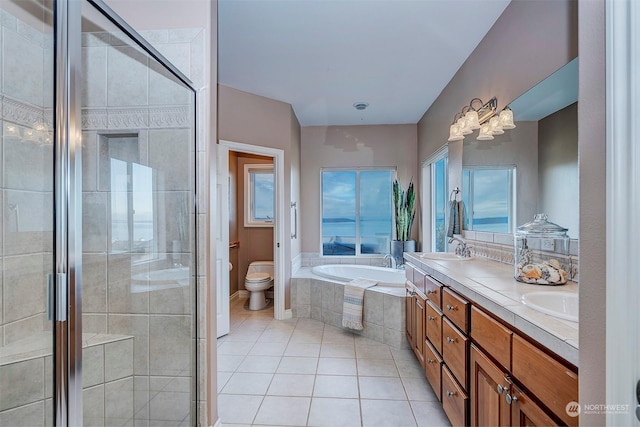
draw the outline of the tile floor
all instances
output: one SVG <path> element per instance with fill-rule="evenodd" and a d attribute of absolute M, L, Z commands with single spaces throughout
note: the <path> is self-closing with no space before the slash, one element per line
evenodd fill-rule
<path fill-rule="evenodd" d="M 231 302 L 231 333 L 218 340 L 218 409 L 223 426 L 366 426 L 446 426 L 450 425 L 417 360 L 410 350 L 394 348 L 353 334 L 311 319 L 294 319 L 279 321 L 273 319 L 273 309 L 254 312 L 245 309 L 246 298 Z"/>

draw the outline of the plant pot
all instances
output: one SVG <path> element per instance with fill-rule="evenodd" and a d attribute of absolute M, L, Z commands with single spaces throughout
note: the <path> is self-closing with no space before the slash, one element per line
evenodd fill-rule
<path fill-rule="evenodd" d="M 395 260 L 398 267 L 404 264 L 403 253 L 406 252 L 416 252 L 416 241 L 414 240 L 404 241 L 392 240 L 391 243 L 390 253 Z"/>

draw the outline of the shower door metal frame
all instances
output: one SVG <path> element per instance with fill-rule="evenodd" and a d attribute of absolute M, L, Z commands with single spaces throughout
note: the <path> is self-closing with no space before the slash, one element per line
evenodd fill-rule
<path fill-rule="evenodd" d="M 195 90 L 191 81 L 101 0 L 53 0 L 54 17 L 55 53 L 54 125 L 55 129 L 54 156 L 54 266 L 54 316 L 53 397 L 54 421 L 56 426 L 79 426 L 83 425 L 82 400 L 82 149 L 82 121 L 81 117 L 82 59 L 81 45 L 82 31 L 82 2 L 86 1 L 98 10 L 101 14 L 133 40 L 137 45 L 164 67 L 193 93 L 194 114 L 197 110 Z M 197 221 L 194 220 L 194 256 L 197 260 Z M 197 195 L 194 188 L 193 201 L 194 211 L 197 215 Z M 197 176 L 197 165 L 194 148 L 194 175 Z M 194 319 L 198 319 L 197 305 L 194 301 Z M 194 115 L 194 140 L 197 133 L 197 122 Z M 197 277 L 197 263 L 193 274 Z M 195 363 L 197 367 L 198 360 L 196 351 Z M 198 392 L 196 379 L 196 397 Z"/>

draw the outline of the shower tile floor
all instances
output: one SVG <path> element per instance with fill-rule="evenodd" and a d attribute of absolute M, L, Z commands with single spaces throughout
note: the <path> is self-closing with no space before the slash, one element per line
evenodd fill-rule
<path fill-rule="evenodd" d="M 417 360 L 411 350 L 395 348 L 310 319 L 273 320 L 273 308 L 257 312 L 246 309 L 247 299 L 237 299 L 231 303 L 230 334 L 217 340 L 218 358 L 218 410 L 223 426 L 329 426 L 333 427 L 364 426 L 394 427 L 399 426 L 446 426 L 450 425 Z"/>

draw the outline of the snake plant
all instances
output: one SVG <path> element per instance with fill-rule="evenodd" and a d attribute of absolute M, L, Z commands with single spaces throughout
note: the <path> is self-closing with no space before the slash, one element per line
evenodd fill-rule
<path fill-rule="evenodd" d="M 396 239 L 400 241 L 406 241 L 410 240 L 412 226 L 415 214 L 415 195 L 413 181 L 410 182 L 406 192 L 402 190 L 401 186 L 397 179 L 393 182 L 393 198 L 395 213 Z"/>

